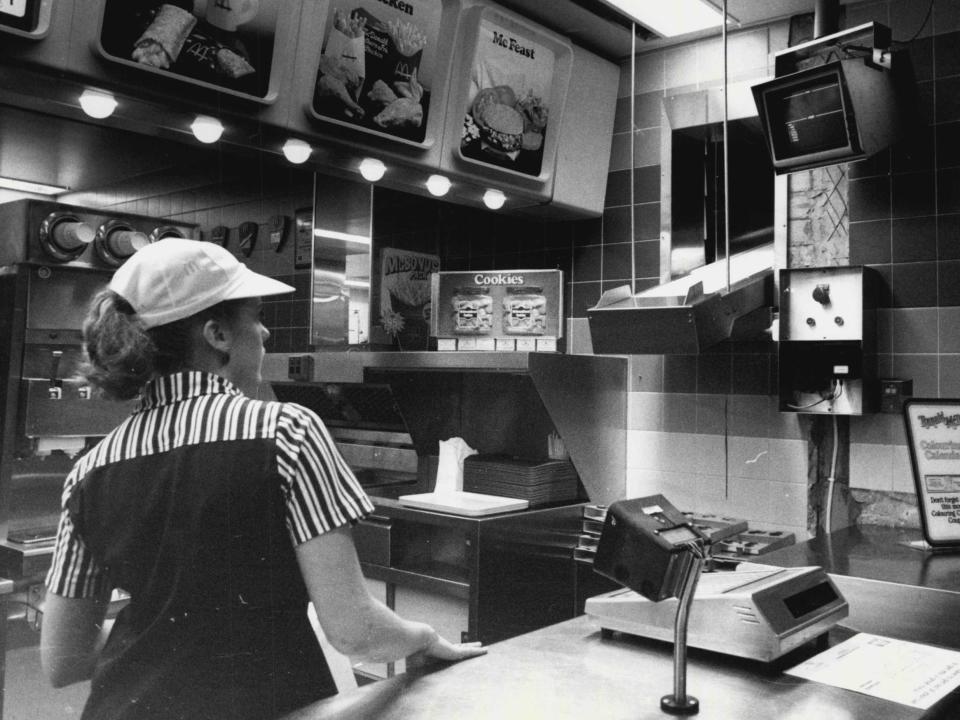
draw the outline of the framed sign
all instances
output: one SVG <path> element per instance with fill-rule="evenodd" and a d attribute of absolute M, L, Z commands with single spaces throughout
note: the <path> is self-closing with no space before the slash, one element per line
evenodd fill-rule
<path fill-rule="evenodd" d="M 904 404 L 904 415 L 923 535 L 926 542 L 933 548 L 960 548 L 960 400 L 912 399 Z"/>
<path fill-rule="evenodd" d="M 37 18 L 39 11 L 39 0 L 0 0 L 0 25 L 29 32 L 36 29 Z"/>
<path fill-rule="evenodd" d="M 99 38 L 101 53 L 109 60 L 132 67 L 264 102 L 269 102 L 271 73 L 280 11 L 284 9 L 280 0 L 172 0 L 166 3 L 155 0 L 105 0 Z"/>
<path fill-rule="evenodd" d="M 435 82 L 443 80 L 446 67 L 438 67 L 438 45 L 442 40 L 440 31 L 445 5 L 441 0 L 352 0 L 348 4 L 330 3 L 325 28 L 310 110 L 315 118 L 360 129 L 370 133 L 421 146 L 432 144 L 427 132 Z"/>

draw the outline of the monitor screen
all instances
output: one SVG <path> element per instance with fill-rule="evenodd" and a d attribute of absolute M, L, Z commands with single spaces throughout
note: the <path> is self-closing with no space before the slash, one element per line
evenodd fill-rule
<path fill-rule="evenodd" d="M 755 86 L 753 90 L 774 166 L 778 172 L 791 168 L 808 167 L 846 161 L 863 156 L 858 126 L 843 64 L 838 62 L 805 70 Z"/>
<path fill-rule="evenodd" d="M 767 91 L 765 99 L 774 152 L 777 158 L 783 159 L 834 150 L 849 149 L 852 145 L 839 70 L 835 70 L 823 76 L 806 78 Z"/>

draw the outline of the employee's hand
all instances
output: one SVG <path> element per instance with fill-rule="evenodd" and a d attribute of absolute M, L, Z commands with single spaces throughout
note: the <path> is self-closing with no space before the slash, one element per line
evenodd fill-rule
<path fill-rule="evenodd" d="M 480 642 L 456 643 L 452 643 L 438 635 L 436 639 L 423 653 L 427 656 L 438 660 L 449 661 L 458 661 L 481 655 L 486 654 L 487 649 L 483 647 Z"/>
<path fill-rule="evenodd" d="M 487 650 L 479 642 L 459 643 L 451 643 L 437 634 L 433 641 L 423 650 L 408 657 L 406 665 L 408 673 L 416 675 L 436 669 L 440 663 L 449 662 L 454 662 L 486 654 Z"/>

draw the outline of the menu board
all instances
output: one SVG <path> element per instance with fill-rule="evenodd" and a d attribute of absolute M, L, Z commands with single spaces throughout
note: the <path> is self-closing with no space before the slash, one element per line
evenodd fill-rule
<path fill-rule="evenodd" d="M 38 27 L 41 0 L 0 0 L 0 29 L 9 28 L 29 33 L 36 31 Z"/>
<path fill-rule="evenodd" d="M 545 138 L 549 128 L 556 60 L 555 53 L 531 31 L 487 17 L 482 17 L 479 23 L 479 35 L 471 68 L 468 104 L 465 108 L 460 150 L 463 157 L 537 177 L 542 169 Z"/>
<path fill-rule="evenodd" d="M 315 117 L 340 123 L 417 144 L 425 143 L 428 117 L 431 110 L 431 86 L 442 75 L 435 61 L 443 7 L 441 0 L 333 0 L 329 7 L 311 108 Z"/>
<path fill-rule="evenodd" d="M 908 400 L 903 407 L 922 527 L 925 540 L 933 547 L 955 546 L 960 548 L 960 401 L 942 400 Z"/>
<path fill-rule="evenodd" d="M 171 76 L 258 99 L 268 96 L 278 14 L 284 0 L 173 0 L 166 2 L 151 0 L 105 0 L 100 36 L 101 51 L 108 59 L 145 70 Z"/>

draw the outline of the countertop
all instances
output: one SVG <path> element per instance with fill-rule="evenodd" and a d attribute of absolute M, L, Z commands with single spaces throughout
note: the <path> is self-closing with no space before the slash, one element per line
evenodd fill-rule
<path fill-rule="evenodd" d="M 540 720 L 582 720 L 589 718 L 634 720 L 669 717 L 659 710 L 660 697 L 673 692 L 672 645 L 617 634 L 607 639 L 587 616 L 580 617 L 491 645 L 487 655 L 425 673 L 401 675 L 329 698 L 288 716 L 285 720 L 343 720 L 347 718 L 377 718 L 381 720 Z M 746 717 L 785 720 L 905 720 L 959 717 L 960 697 L 950 696 L 926 713 L 909 707 L 783 674 L 774 668 L 754 662 L 691 649 L 686 690 L 701 702 L 698 717 L 704 720 L 741 720 Z M 838 628 L 830 633 L 847 638 L 850 632 Z"/>

